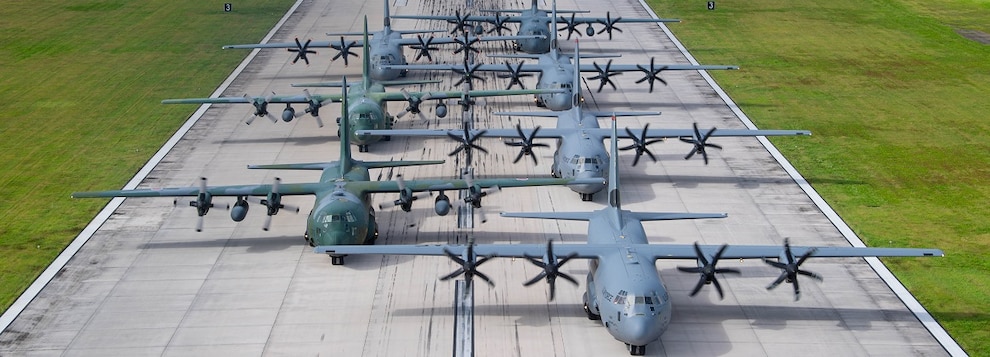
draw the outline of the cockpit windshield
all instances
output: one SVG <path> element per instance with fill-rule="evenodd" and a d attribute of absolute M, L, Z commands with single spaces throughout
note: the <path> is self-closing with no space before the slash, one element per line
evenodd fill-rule
<path fill-rule="evenodd" d="M 330 214 L 324 215 L 321 219 L 320 223 L 324 224 L 324 226 L 328 226 L 333 223 L 352 223 L 356 222 L 356 218 L 352 213 L 348 211 L 341 214 Z"/>
<path fill-rule="evenodd" d="M 627 315 L 642 313 L 648 311 L 652 313 L 658 311 L 660 307 L 666 301 L 661 299 L 659 295 L 654 291 L 644 295 L 633 295 L 624 290 L 620 290 L 615 294 L 603 290 L 603 297 L 617 305 L 622 305 L 623 312 Z M 663 296 L 667 297 L 666 292 Z"/>

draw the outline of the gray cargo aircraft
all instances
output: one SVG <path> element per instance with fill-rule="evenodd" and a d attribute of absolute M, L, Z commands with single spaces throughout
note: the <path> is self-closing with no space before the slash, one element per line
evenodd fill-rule
<path fill-rule="evenodd" d="M 518 54 L 510 55 L 487 55 L 496 58 L 538 59 L 537 65 L 520 62 L 514 65 L 507 61 L 503 64 L 479 64 L 469 65 L 466 61 L 463 65 L 441 64 L 406 65 L 384 65 L 383 68 L 398 70 L 432 70 L 456 72 L 469 79 L 477 77 L 473 73 L 477 71 L 500 72 L 508 72 L 503 76 L 510 78 L 509 89 L 516 85 L 525 88 L 521 81 L 522 77 L 537 73 L 538 77 L 536 89 L 556 89 L 560 92 L 535 95 L 537 105 L 555 111 L 569 110 L 575 104 L 572 100 L 575 89 L 572 79 L 576 72 L 594 72 L 599 74 L 588 79 L 600 80 L 599 93 L 606 84 L 616 88 L 610 77 L 624 72 L 639 71 L 644 73 L 644 77 L 636 81 L 636 83 L 648 82 L 651 93 L 657 80 L 666 85 L 666 81 L 659 76 L 662 71 L 677 70 L 727 70 L 738 69 L 738 66 L 708 65 L 658 64 L 651 58 L 650 64 L 621 65 L 613 65 L 611 60 L 603 67 L 596 63 L 589 65 L 579 65 L 577 57 L 561 53 L 558 47 L 556 32 L 553 32 L 549 52 L 537 55 Z M 587 55 L 583 58 L 617 57 L 610 55 Z M 553 17 L 554 24 L 557 17 Z"/>
<path fill-rule="evenodd" d="M 571 72 L 571 81 L 567 87 L 578 88 L 569 99 L 573 104 L 569 110 L 558 112 L 495 112 L 496 115 L 557 117 L 556 128 L 511 129 L 472 130 L 462 134 L 463 130 L 357 130 L 357 134 L 374 135 L 439 137 L 445 136 L 474 141 L 477 136 L 521 139 L 506 145 L 519 146 L 521 150 L 513 162 L 517 162 L 525 155 L 531 156 L 535 164 L 536 158 L 533 148 L 548 145 L 533 142 L 534 139 L 549 138 L 557 139 L 557 148 L 554 154 L 551 175 L 555 177 L 575 178 L 586 177 L 606 177 L 610 158 L 603 142 L 609 134 L 609 130 L 600 128 L 598 117 L 659 115 L 659 112 L 595 112 L 582 110 L 580 79 L 578 72 Z M 694 146 L 684 159 L 700 154 L 707 165 L 708 159 L 707 148 L 711 147 L 721 149 L 719 145 L 707 143 L 710 137 L 747 136 L 781 136 L 810 135 L 809 131 L 791 130 L 736 130 L 712 129 L 703 134 L 695 125 L 693 129 L 649 129 L 648 125 L 641 129 L 627 129 L 618 137 L 634 139 L 634 144 L 621 149 L 626 150 L 636 149 L 634 167 L 644 153 L 656 162 L 655 155 L 646 147 L 667 138 L 678 138 Z M 571 189 L 579 193 L 584 201 L 592 200 L 594 194 L 605 188 L 604 184 L 572 185 Z M 579 67 L 579 50 L 576 46 L 574 55 L 575 63 Z"/>
<path fill-rule="evenodd" d="M 408 63 L 403 53 L 402 46 L 409 46 L 417 51 L 415 61 L 423 57 L 432 62 L 431 51 L 439 50 L 434 45 L 457 44 L 461 47 L 455 53 L 473 48 L 473 44 L 478 41 L 538 40 L 541 35 L 511 36 L 488 36 L 482 37 L 465 34 L 463 38 L 449 37 L 438 38 L 431 36 L 424 39 L 424 34 L 446 31 L 444 30 L 392 30 L 390 23 L 389 4 L 385 0 L 384 26 L 381 31 L 372 32 L 369 44 L 371 68 L 369 74 L 372 79 L 382 81 L 394 80 L 405 76 L 405 70 L 384 68 L 389 65 L 403 65 Z M 346 66 L 349 56 L 358 56 L 350 49 L 362 47 L 367 40 L 356 40 L 346 41 L 343 36 L 362 36 L 360 32 L 354 33 L 327 33 L 328 36 L 340 36 L 340 41 L 316 41 L 308 40 L 303 43 L 297 37 L 294 43 L 281 43 L 226 45 L 221 48 L 228 49 L 282 48 L 295 53 L 292 63 L 302 60 L 308 65 L 309 61 L 308 55 L 317 53 L 311 48 L 331 48 L 338 51 L 332 60 L 342 58 Z M 416 34 L 417 38 L 402 38 L 407 34 Z"/>
<path fill-rule="evenodd" d="M 239 222 L 246 218 L 250 199 L 267 207 L 267 217 L 262 229 L 267 230 L 273 215 L 288 207 L 282 203 L 283 196 L 312 195 L 316 197 L 315 205 L 309 216 L 304 237 L 310 245 L 347 244 L 373 244 L 378 236 L 378 228 L 371 202 L 371 193 L 395 192 L 400 194 L 399 201 L 412 203 L 416 192 L 440 192 L 436 202 L 436 212 L 441 215 L 448 214 L 451 203 L 443 191 L 468 190 L 463 202 L 479 207 L 486 188 L 579 184 L 603 182 L 602 178 L 587 180 L 555 179 L 463 179 L 370 181 L 369 169 L 438 164 L 444 161 L 361 161 L 351 158 L 348 121 L 341 121 L 340 161 L 318 163 L 255 165 L 247 167 L 253 169 L 322 170 L 320 182 L 288 184 L 276 179 L 273 185 L 206 186 L 206 178 L 201 178 L 199 187 L 79 192 L 71 194 L 76 198 L 137 197 L 196 197 L 188 205 L 197 208 L 198 218 L 196 229 L 201 232 L 204 217 L 214 205 L 212 199 L 219 196 L 236 197 L 236 201 L 230 211 L 232 220 Z M 343 89 L 342 115 L 346 115 L 348 97 L 345 78 Z M 343 264 L 343 256 L 337 255 L 331 257 L 333 266 Z"/>
<path fill-rule="evenodd" d="M 543 278 L 550 286 L 550 299 L 554 297 L 555 279 L 561 277 L 576 284 L 576 280 L 559 270 L 563 264 L 574 258 L 588 259 L 590 266 L 583 298 L 585 312 L 590 320 L 600 320 L 614 338 L 625 343 L 631 355 L 645 355 L 647 345 L 659 339 L 669 325 L 673 308 L 669 294 L 655 266 L 656 259 L 696 260 L 696 267 L 679 267 L 680 271 L 699 274 L 699 280 L 690 295 L 696 294 L 705 284 L 713 284 L 721 298 L 723 292 L 715 274 L 738 273 L 737 269 L 715 267 L 720 259 L 760 259 L 781 270 L 781 275 L 766 288 L 771 290 L 784 281 L 792 284 L 796 300 L 800 298 L 798 274 L 822 280 L 818 274 L 802 269 L 801 265 L 809 258 L 830 257 L 861 257 L 882 256 L 919 257 L 942 256 L 943 251 L 935 249 L 836 247 L 792 247 L 785 238 L 783 246 L 649 244 L 642 221 L 721 218 L 726 214 L 692 213 L 637 212 L 621 210 L 617 159 L 609 163 L 608 206 L 593 212 L 502 213 L 507 217 L 588 221 L 588 244 L 485 244 L 462 246 L 317 246 L 315 252 L 336 255 L 367 254 L 424 255 L 446 255 L 462 266 L 456 273 L 486 278 L 476 267 L 492 257 L 526 258 L 544 270 L 539 275 L 523 284 L 530 285 Z M 616 123 L 612 120 L 611 153 L 614 158 L 618 153 Z"/>
<path fill-rule="evenodd" d="M 581 34 L 577 27 L 581 25 L 587 25 L 585 31 L 588 36 L 607 32 L 610 40 L 614 31 L 623 32 L 614 24 L 621 23 L 643 23 L 680 22 L 676 19 L 634 19 L 618 17 L 614 18 L 608 12 L 606 17 L 575 17 L 576 13 L 585 13 L 589 11 L 571 10 L 552 10 L 538 9 L 538 0 L 532 0 L 530 9 L 508 9 L 480 10 L 493 15 L 474 16 L 467 13 L 462 16 L 460 12 L 456 11 L 454 16 L 412 15 L 395 16 L 391 18 L 399 19 L 443 20 L 455 26 L 451 33 L 474 29 L 474 33 L 479 35 L 485 32 L 481 24 L 473 25 L 469 23 L 488 23 L 494 26 L 488 33 L 497 32 L 500 36 L 503 30 L 509 31 L 505 24 L 512 23 L 520 24 L 516 35 L 534 37 L 516 40 L 516 49 L 531 54 L 543 54 L 551 50 L 551 37 L 556 37 L 557 31 L 568 30 L 568 40 L 573 33 Z M 556 22 L 558 20 L 566 25 L 562 28 L 557 29 Z M 570 14 L 570 18 L 562 17 L 558 18 L 556 14 Z M 512 16 L 503 16 L 502 13 L 515 13 L 520 15 Z M 602 25 L 601 29 L 596 32 L 594 28 L 595 24 Z"/>

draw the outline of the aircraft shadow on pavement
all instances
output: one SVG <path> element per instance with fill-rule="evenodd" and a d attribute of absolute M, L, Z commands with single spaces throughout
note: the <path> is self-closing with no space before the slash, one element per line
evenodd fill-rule
<path fill-rule="evenodd" d="M 545 327 L 549 325 L 552 319 L 560 317 L 575 318 L 587 318 L 582 304 L 565 304 L 549 302 L 545 304 L 519 304 L 507 303 L 503 305 L 493 305 L 475 304 L 474 314 L 478 316 L 513 316 L 519 318 L 515 321 L 521 325 L 533 327 Z M 434 307 L 425 308 L 397 309 L 391 313 L 395 316 L 444 316 L 453 317 L 454 309 L 448 306 Z M 490 288 L 479 279 L 475 281 L 475 295 L 488 294 L 484 290 Z M 437 283 L 450 285 L 450 293 L 454 294 L 454 281 Z M 519 283 L 518 289 L 528 289 Z M 538 286 L 546 290 L 546 283 Z M 594 325 L 599 323 L 589 320 L 588 323 Z M 514 285 L 511 289 L 517 289 Z M 558 290 L 558 294 L 563 293 Z M 545 317 L 549 314 L 549 319 Z"/>
<path fill-rule="evenodd" d="M 207 240 L 185 241 L 155 242 L 146 243 L 138 247 L 142 249 L 206 248 L 227 247 L 225 248 L 248 247 L 246 252 L 261 254 L 276 251 L 282 251 L 288 249 L 295 249 L 299 247 L 307 245 L 300 235 L 289 235 L 288 236 L 247 238 L 230 238 Z"/>

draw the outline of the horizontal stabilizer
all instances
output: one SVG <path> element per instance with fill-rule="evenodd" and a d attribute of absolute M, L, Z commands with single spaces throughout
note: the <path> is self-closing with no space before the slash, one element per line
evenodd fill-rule
<path fill-rule="evenodd" d="M 398 167 L 407 166 L 430 165 L 442 164 L 446 161 L 442 160 L 431 160 L 427 161 L 363 161 L 356 163 L 370 169 L 377 168 L 383 168 Z"/>
<path fill-rule="evenodd" d="M 588 221 L 594 216 L 595 212 L 503 212 L 499 214 L 503 217 L 523 218 L 544 219 L 570 220 L 581 221 Z"/>
<path fill-rule="evenodd" d="M 640 221 L 678 220 L 697 219 L 726 218 L 728 214 L 724 213 L 693 213 L 663 212 L 631 212 L 625 213 L 622 214 L 632 217 Z"/>
<path fill-rule="evenodd" d="M 248 165 L 247 169 L 262 169 L 285 170 L 324 170 L 328 168 L 337 166 L 338 162 L 317 162 L 313 163 L 305 163 L 283 164 L 255 165 Z"/>

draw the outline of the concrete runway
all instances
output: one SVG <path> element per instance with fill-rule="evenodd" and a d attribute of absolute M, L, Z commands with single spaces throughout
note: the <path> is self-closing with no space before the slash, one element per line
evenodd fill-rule
<path fill-rule="evenodd" d="M 436 279 L 457 268 L 446 259 L 434 257 L 349 257 L 344 267 L 334 267 L 326 256 L 314 254 L 302 238 L 306 214 L 279 213 L 268 233 L 261 230 L 263 211 L 255 205 L 247 220 L 235 224 L 222 209 L 207 215 L 204 232 L 194 232 L 195 210 L 164 199 L 129 199 L 0 337 L 0 355 L 340 355 L 345 356 L 448 355 L 452 348 L 453 284 Z M 803 266 L 826 277 L 824 283 L 802 281 L 802 300 L 795 302 L 789 286 L 764 289 L 780 273 L 759 261 L 727 261 L 719 266 L 740 268 L 744 274 L 720 279 L 727 292 L 722 301 L 709 286 L 694 298 L 688 296 L 698 276 L 677 272 L 676 265 L 693 266 L 694 261 L 656 263 L 674 302 L 674 320 L 660 341 L 648 345 L 647 355 L 694 356 L 729 355 L 945 355 L 940 345 L 862 259 L 815 259 Z M 681 159 L 691 147 L 678 141 L 653 145 L 661 162 L 631 166 L 632 152 L 621 154 L 624 209 L 639 211 L 727 212 L 729 219 L 644 224 L 652 243 L 781 244 L 786 237 L 795 245 L 845 246 L 845 239 L 755 139 L 716 139 L 726 149 L 713 152 L 710 165 Z M 338 144 L 332 119 L 340 113 L 338 104 L 323 109 L 326 126 L 320 130 L 308 115 L 289 124 L 258 119 L 251 127 L 242 122 L 253 111 L 249 106 L 217 105 L 207 112 L 141 186 L 146 187 L 194 186 L 202 175 L 213 185 L 267 183 L 280 176 L 284 182 L 316 182 L 319 172 L 247 170 L 244 165 L 337 160 Z M 601 356 L 626 354 L 625 346 L 585 316 L 580 304 L 583 288 L 561 282 L 555 302 L 548 303 L 546 285 L 521 286 L 539 270 L 524 260 L 498 260 L 481 267 L 497 283 L 493 289 L 479 284 L 476 290 L 476 352 L 479 356 L 534 355 Z M 498 211 L 592 211 L 604 205 L 604 194 L 582 203 L 577 194 L 563 187 L 508 189 L 485 200 L 490 221 L 472 230 L 457 229 L 454 216 L 436 217 L 429 201 L 418 202 L 410 214 L 393 209 L 378 213 L 382 244 L 464 243 L 469 234 L 479 243 L 544 243 L 549 239 L 574 243 L 585 241 L 586 223 L 497 218 Z M 744 128 L 738 119 L 697 72 L 664 72 L 668 85 L 650 94 L 633 73 L 615 77 L 619 90 L 591 94 L 586 101 L 599 110 L 659 110 L 662 116 L 621 119 L 621 126 L 687 128 L 695 121 L 703 127 Z M 360 65 L 330 62 L 334 50 L 322 49 L 309 66 L 288 64 L 291 55 L 281 50 L 263 50 L 224 95 L 300 92 L 289 83 L 359 77 Z M 324 32 L 360 30 L 366 13 L 372 30 L 381 28 L 382 2 L 306 1 L 272 40 L 325 39 Z M 653 55 L 659 64 L 688 62 L 656 25 L 626 24 L 612 42 L 598 36 L 581 40 L 582 53 L 622 53 L 615 63 L 647 63 Z M 518 150 L 489 139 L 481 143 L 492 152 L 476 161 L 477 176 L 547 176 L 553 151 L 538 151 L 540 164 L 511 164 Z M 393 139 L 354 156 L 363 160 L 424 160 L 444 158 L 457 145 L 450 140 Z M 524 126 L 552 126 L 554 119 L 494 117 L 489 111 L 539 111 L 528 97 L 490 99 L 477 113 L 478 127 L 509 128 L 521 119 Z M 648 17 L 637 1 L 575 3 L 561 0 L 560 8 L 590 10 L 596 16 Z M 459 164 L 457 159 L 443 165 L 372 171 L 372 177 L 452 178 Z M 447 0 L 437 2 L 399 1 L 392 14 L 451 14 L 464 3 Z M 460 118 L 432 119 L 426 125 L 408 115 L 396 127 L 457 127 Z M 437 28 L 438 22 L 396 20 L 395 29 Z M 410 78 L 444 78 L 444 85 L 413 86 L 408 89 L 442 89 L 454 82 L 444 75 L 413 73 Z M 478 8 L 525 8 L 528 1 L 497 3 L 476 1 Z M 574 261 L 562 269 L 582 281 L 588 265 Z M 285 200 L 308 212 L 313 199 L 294 196 Z M 486 88 L 505 88 L 507 81 L 487 74 Z M 509 48 L 504 44 L 481 44 L 488 54 Z M 449 46 L 436 59 L 454 63 Z M 394 195 L 375 195 L 375 203 L 395 199 Z M 391 113 L 399 112 L 405 103 L 392 103 Z M 570 52 L 575 44 L 564 41 L 561 47 Z"/>

